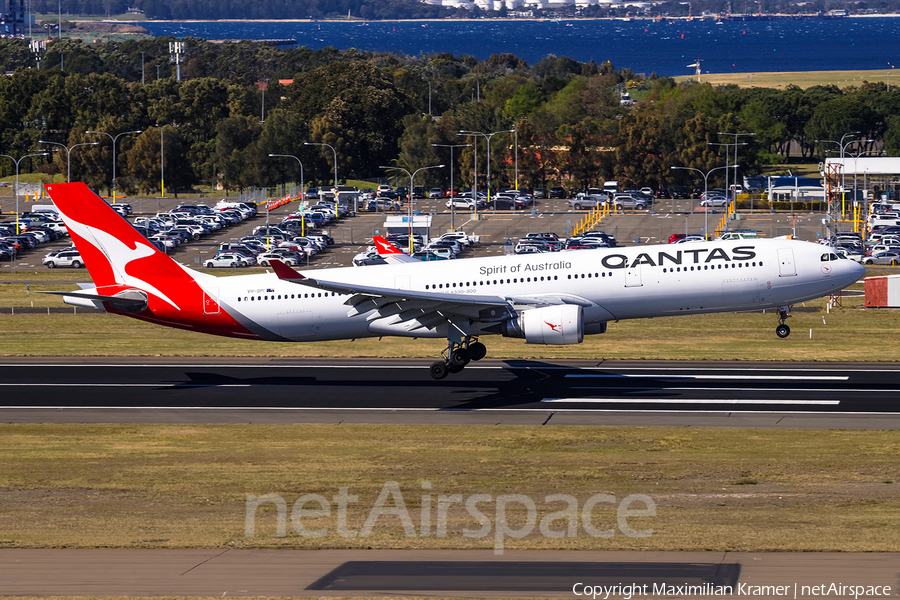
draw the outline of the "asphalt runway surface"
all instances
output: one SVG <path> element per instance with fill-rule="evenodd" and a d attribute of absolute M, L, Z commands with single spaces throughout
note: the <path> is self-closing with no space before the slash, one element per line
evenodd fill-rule
<path fill-rule="evenodd" d="M 854 597 L 853 592 L 822 594 L 832 585 L 863 587 L 862 599 L 897 597 L 900 555 L 888 553 L 771 553 L 554 551 L 508 551 L 500 557 L 490 551 L 392 550 L 230 550 L 224 549 L 146 550 L 87 549 L 83 550 L 24 550 L 0 549 L 0 595 L 72 596 L 352 596 L 562 597 L 585 598 L 585 586 L 637 586 L 642 593 L 632 595 L 613 591 L 607 597 L 708 597 L 724 600 L 746 596 L 761 598 L 815 598 L 821 596 Z M 665 585 L 666 593 L 652 593 Z M 597 597 L 606 599 L 604 587 Z"/>
<path fill-rule="evenodd" d="M 665 425 L 900 429 L 900 371 L 890 365 L 866 364 L 693 363 L 671 362 L 488 360 L 470 363 L 463 371 L 438 382 L 430 378 L 427 360 L 397 359 L 83 359 L 22 359 L 7 359 L 0 366 L 0 420 L 7 422 L 169 422 L 260 423 L 323 422 L 633 425 Z"/>

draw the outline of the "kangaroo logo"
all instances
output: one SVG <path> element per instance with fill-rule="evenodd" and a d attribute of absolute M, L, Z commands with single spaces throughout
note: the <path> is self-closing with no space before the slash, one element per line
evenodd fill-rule
<path fill-rule="evenodd" d="M 546 321 L 545 322 L 546 325 L 551 328 L 551 330 L 555 332 L 559 332 L 559 327 L 561 327 L 561 324 L 559 324 L 555 325 Z"/>

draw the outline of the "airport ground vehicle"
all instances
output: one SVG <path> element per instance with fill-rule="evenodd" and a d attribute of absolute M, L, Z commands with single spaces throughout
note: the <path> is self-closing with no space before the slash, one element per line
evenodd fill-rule
<path fill-rule="evenodd" d="M 586 335 L 604 333 L 608 323 L 626 319 L 778 308 L 777 336 L 787 337 L 790 305 L 836 292 L 859 279 L 866 269 L 817 245 L 786 238 L 700 242 L 680 250 L 668 245 L 643 245 L 627 248 L 607 248 L 549 255 L 493 256 L 445 262 L 438 268 L 409 257 L 371 269 L 331 268 L 300 272 L 278 261 L 271 261 L 272 273 L 215 278 L 192 271 L 154 248 L 82 183 L 46 185 L 89 269 L 95 287 L 57 292 L 68 303 L 186 329 L 239 338 L 284 341 L 338 340 L 389 335 L 446 339 L 445 357 L 430 365 L 431 376 L 438 380 L 487 355 L 481 338 L 492 334 L 524 339 L 526 343 L 564 345 L 581 343 Z"/>

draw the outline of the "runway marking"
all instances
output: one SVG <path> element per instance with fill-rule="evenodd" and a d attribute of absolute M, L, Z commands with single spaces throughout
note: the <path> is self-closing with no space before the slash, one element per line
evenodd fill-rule
<path fill-rule="evenodd" d="M 159 388 L 182 387 L 210 387 L 237 388 L 262 387 L 269 384 L 211 384 L 189 383 L 0 383 L 0 387 L 96 387 L 100 388 L 105 387 L 142 387 Z"/>
<path fill-rule="evenodd" d="M 669 379 L 702 379 L 725 380 L 787 380 L 810 381 L 845 381 L 849 379 L 849 376 L 805 376 L 783 375 L 736 375 L 699 374 L 695 375 L 666 375 L 661 377 Z M 565 375 L 565 378 L 659 378 L 659 375 L 647 374 L 589 374 L 576 373 Z"/>
<path fill-rule="evenodd" d="M 542 403 L 567 403 L 588 404 L 592 403 L 615 404 L 728 404 L 753 405 L 840 405 L 840 400 L 774 400 L 752 399 L 626 399 L 586 398 L 546 398 L 541 400 Z"/>
<path fill-rule="evenodd" d="M 61 367 L 98 368 L 154 368 L 209 369 L 217 368 L 240 369 L 370 369 L 377 370 L 400 369 L 420 369 L 424 366 L 420 364 L 370 364 L 366 365 L 310 364 L 217 364 L 129 363 L 0 363 L 0 368 L 38 368 Z M 589 367 L 542 365 L 538 366 L 501 364 L 495 365 L 470 365 L 465 370 L 486 370 L 593 371 L 603 370 L 612 371 L 643 371 L 666 372 L 692 371 L 715 372 L 761 372 L 770 371 L 809 372 L 813 373 L 833 371 L 833 369 L 811 368 L 741 367 L 613 367 L 593 366 Z M 653 377 L 647 374 L 588 373 L 572 373 L 569 377 Z M 864 369 L 844 368 L 852 373 L 900 373 L 900 369 Z M 803 377 L 801 376 L 752 376 L 734 375 L 733 378 L 768 377 Z M 696 375 L 693 377 L 711 377 L 713 376 Z M 833 376 L 848 379 L 850 376 Z"/>
<path fill-rule="evenodd" d="M 661 391 L 665 390 L 678 391 L 714 391 L 753 392 L 763 390 L 770 392 L 796 392 L 800 391 L 807 392 L 828 393 L 832 394 L 839 393 L 843 394 L 856 393 L 871 393 L 873 389 L 846 389 L 842 388 L 838 390 L 826 388 L 783 388 L 761 387 L 753 388 L 745 387 L 741 388 L 723 387 L 683 387 L 661 386 L 640 386 L 636 387 L 622 386 L 571 386 L 570 389 L 577 390 L 617 390 L 640 391 Z"/>

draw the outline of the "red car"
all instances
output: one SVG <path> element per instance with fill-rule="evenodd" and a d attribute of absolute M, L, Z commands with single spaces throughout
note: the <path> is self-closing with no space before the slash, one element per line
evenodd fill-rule
<path fill-rule="evenodd" d="M 448 197 L 458 197 L 460 193 L 458 189 L 448 189 L 446 192 L 445 196 Z"/>

